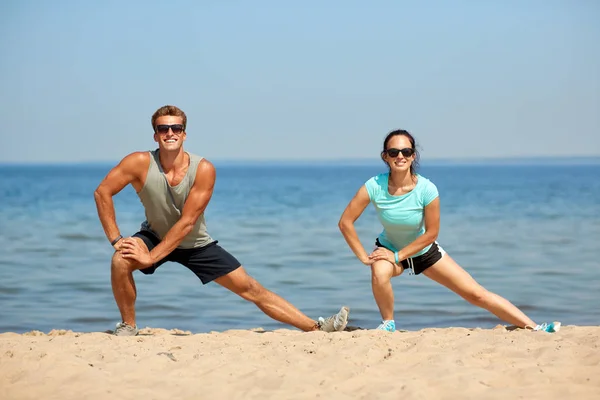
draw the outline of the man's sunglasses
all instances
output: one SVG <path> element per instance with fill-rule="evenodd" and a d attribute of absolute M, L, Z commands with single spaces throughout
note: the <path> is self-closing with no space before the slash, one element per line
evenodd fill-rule
<path fill-rule="evenodd" d="M 403 157 L 407 158 L 411 156 L 416 152 L 413 148 L 405 148 L 401 149 L 391 148 L 385 151 L 388 156 L 394 158 L 399 157 L 397 156 L 401 153 Z"/>
<path fill-rule="evenodd" d="M 185 127 L 181 124 L 166 125 L 160 124 L 162 125 L 156 125 L 155 129 L 156 133 L 163 134 L 169 133 L 168 132 L 170 128 L 174 134 L 179 134 L 183 132 Z"/>

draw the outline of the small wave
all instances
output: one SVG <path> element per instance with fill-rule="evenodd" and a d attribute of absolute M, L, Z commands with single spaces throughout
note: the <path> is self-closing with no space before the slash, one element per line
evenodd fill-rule
<path fill-rule="evenodd" d="M 69 324 L 94 324 L 98 323 L 107 324 L 112 324 L 114 327 L 114 322 L 115 318 L 101 317 L 74 317 L 76 318 L 71 318 L 66 321 Z"/>
<path fill-rule="evenodd" d="M 306 251 L 306 249 L 302 254 L 309 256 L 324 257 L 332 256 L 334 253 L 333 251 L 327 250 L 310 250 Z"/>
<path fill-rule="evenodd" d="M 9 260 L 5 260 L 7 259 L 3 260 L 0 260 L 0 266 L 15 267 L 21 267 L 26 266 L 29 264 L 27 262 L 23 261 L 19 261 L 15 259 Z M 17 251 L 13 251 L 14 254 L 18 253 Z"/>
<path fill-rule="evenodd" d="M 269 229 L 278 228 L 277 224 L 274 222 L 268 222 L 264 220 L 243 220 L 239 222 L 238 223 L 238 227 L 245 228 L 267 228 Z"/>
<path fill-rule="evenodd" d="M 0 295 L 13 295 L 21 293 L 23 290 L 22 288 L 14 287 L 0 287 Z"/>
<path fill-rule="evenodd" d="M 284 280 L 280 280 L 279 283 L 283 285 L 300 285 L 304 283 L 305 282 L 298 280 L 294 280 L 286 279 Z"/>
<path fill-rule="evenodd" d="M 263 265 L 269 269 L 273 269 L 278 270 L 284 267 L 284 265 L 280 263 L 267 263 Z"/>
<path fill-rule="evenodd" d="M 563 270 L 544 270 L 534 271 L 533 273 L 534 275 L 549 276 L 567 276 L 571 274 L 572 272 L 567 270 L 566 268 Z"/>
<path fill-rule="evenodd" d="M 31 330 L 31 326 L 21 325 L 4 325 L 0 324 L 0 332 L 7 333 L 9 332 L 22 334 L 27 332 L 27 331 Z"/>
<path fill-rule="evenodd" d="M 154 304 L 149 304 L 145 305 L 139 304 L 136 307 L 138 312 L 149 311 L 150 311 L 154 314 L 158 315 L 159 310 L 160 311 L 166 311 L 170 312 L 175 311 L 180 311 L 182 307 L 178 306 L 172 306 L 164 304 L 158 304 L 152 303 Z"/>
<path fill-rule="evenodd" d="M 58 237 L 62 239 L 80 241 L 93 241 L 100 242 L 106 239 L 103 238 L 105 237 L 97 236 L 98 235 L 93 236 L 79 233 L 66 233 L 62 234 L 59 234 Z"/>
<path fill-rule="evenodd" d="M 566 236 L 565 237 L 555 238 L 546 238 L 541 240 L 540 244 L 543 246 L 558 246 L 571 245 L 576 243 L 575 238 Z"/>
<path fill-rule="evenodd" d="M 441 317 L 445 316 L 448 317 L 452 317 L 464 314 L 461 312 L 444 309 L 428 308 L 429 309 L 419 308 L 410 308 L 406 309 L 397 310 L 396 313 L 400 316 L 409 316 L 416 315 L 424 317 L 428 316 L 435 317 Z"/>
<path fill-rule="evenodd" d="M 54 253 L 57 252 L 61 252 L 63 249 L 59 247 L 51 247 L 53 248 L 47 247 L 18 247 L 13 249 L 12 253 L 50 253 L 50 255 L 59 254 L 61 253 Z"/>
<path fill-rule="evenodd" d="M 103 293 L 107 290 L 105 286 L 100 284 L 92 285 L 87 283 L 70 281 L 66 282 L 57 282 L 53 284 L 50 284 L 47 290 L 49 292 L 60 291 L 66 293 L 76 292 L 91 293 Z"/>

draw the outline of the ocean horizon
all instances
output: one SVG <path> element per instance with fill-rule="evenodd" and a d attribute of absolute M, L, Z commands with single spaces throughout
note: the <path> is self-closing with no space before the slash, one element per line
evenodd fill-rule
<path fill-rule="evenodd" d="M 594 156 L 562 156 L 532 156 L 473 158 L 426 158 L 421 160 L 421 164 L 425 164 L 433 166 L 446 165 L 532 165 L 593 165 L 600 164 L 600 155 Z M 383 165 L 379 159 L 371 157 L 360 159 L 335 158 L 325 159 L 320 158 L 278 159 L 229 159 L 205 157 L 217 166 L 248 165 L 304 166 L 308 165 L 325 166 L 334 164 L 339 165 L 362 165 L 367 166 Z M 0 161 L 0 166 L 54 166 L 69 165 L 98 166 L 115 165 L 121 160 L 112 160 L 90 161 L 86 160 L 76 161 L 44 161 L 36 162 L 30 161 L 18 162 L 14 161 L 4 162 Z"/>

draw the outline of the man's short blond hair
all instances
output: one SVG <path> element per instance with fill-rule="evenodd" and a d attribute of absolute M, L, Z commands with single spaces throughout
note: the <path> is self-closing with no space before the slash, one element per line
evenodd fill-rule
<path fill-rule="evenodd" d="M 186 114 L 182 110 L 175 106 L 171 105 L 166 105 L 159 108 L 152 116 L 151 121 L 153 129 L 154 131 L 156 127 L 156 121 L 159 117 L 166 116 L 172 116 L 181 117 L 183 122 L 184 130 L 186 129 L 187 122 L 187 118 Z"/>

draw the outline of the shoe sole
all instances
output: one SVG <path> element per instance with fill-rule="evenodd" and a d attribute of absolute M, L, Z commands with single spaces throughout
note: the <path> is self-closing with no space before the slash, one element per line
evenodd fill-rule
<path fill-rule="evenodd" d="M 119 333 L 113 333 L 114 336 L 124 337 L 133 336 L 137 336 L 139 333 L 139 331 L 137 331 L 133 333 L 123 333 L 117 334 Z"/>

